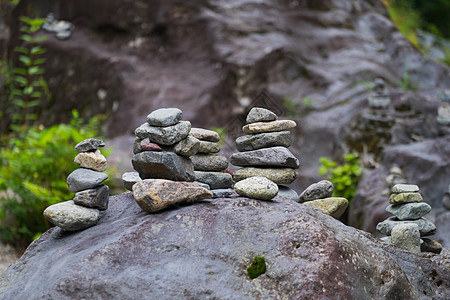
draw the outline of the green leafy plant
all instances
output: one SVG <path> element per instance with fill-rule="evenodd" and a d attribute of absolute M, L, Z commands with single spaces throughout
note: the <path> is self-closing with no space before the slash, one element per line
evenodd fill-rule
<path fill-rule="evenodd" d="M 247 269 L 247 273 L 248 275 L 252 280 L 258 277 L 266 272 L 266 267 L 265 258 L 263 257 L 255 257 L 252 262 L 252 263 Z"/>
<path fill-rule="evenodd" d="M 349 202 L 349 206 L 356 191 L 357 184 L 358 184 L 360 175 L 362 171 L 362 167 L 360 163 L 359 156 L 357 153 L 350 153 L 343 156 L 344 162 L 341 164 L 329 158 L 325 157 L 318 158 L 321 165 L 319 169 L 319 175 L 327 175 L 327 179 L 334 184 L 334 191 L 333 196 L 337 196 L 346 198 Z"/>
<path fill-rule="evenodd" d="M 219 142 L 218 143 L 221 148 L 224 144 L 227 138 L 228 132 L 227 127 L 212 127 L 210 130 L 214 131 L 219 134 L 220 138 Z"/>
<path fill-rule="evenodd" d="M 78 166 L 72 162 L 76 153 L 73 148 L 75 144 L 87 138 L 96 137 L 99 131 L 100 118 L 93 118 L 88 123 L 79 118 L 78 113 L 74 110 L 72 122 L 68 124 L 60 124 L 46 128 L 42 126 L 33 126 L 23 127 L 9 136 L 3 137 L 3 145 L 0 151 L 0 238 L 5 241 L 23 245 L 29 242 L 50 227 L 42 215 L 44 209 L 50 205 L 62 201 L 73 199 L 73 194 L 68 190 L 66 178 Z"/>

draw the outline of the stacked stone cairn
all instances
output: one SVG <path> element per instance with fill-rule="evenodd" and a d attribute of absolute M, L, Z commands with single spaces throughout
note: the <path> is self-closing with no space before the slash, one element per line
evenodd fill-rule
<path fill-rule="evenodd" d="M 373 92 L 372 93 L 368 98 L 369 106 L 372 108 L 378 109 L 382 109 L 387 108 L 390 104 L 390 100 L 387 89 L 386 85 L 383 79 L 379 78 L 376 78 L 374 84 Z"/>
<path fill-rule="evenodd" d="M 333 183 L 327 180 L 323 180 L 309 186 L 302 192 L 298 198 L 298 202 L 302 203 L 305 205 L 316 208 L 333 217 L 337 219 L 341 217 L 344 213 L 348 205 L 348 201 L 346 198 L 338 197 L 332 197 L 334 189 Z"/>
<path fill-rule="evenodd" d="M 225 172 L 228 166 L 228 162 L 227 157 L 217 154 L 220 150 L 220 145 L 217 143 L 220 141 L 220 137 L 218 133 L 214 131 L 198 128 L 191 128 L 190 135 L 199 140 L 200 144 L 197 154 L 191 157 L 194 166 L 196 182 L 199 182 L 208 185 L 209 188 L 213 190 L 218 189 L 225 189 L 233 187 L 233 180 L 231 174 Z"/>
<path fill-rule="evenodd" d="M 189 121 L 182 121 L 183 113 L 179 108 L 161 108 L 150 113 L 147 117 L 147 122 L 142 125 L 135 130 L 136 139 L 133 148 L 134 156 L 132 160 L 133 168 L 138 172 L 126 172 L 122 177 L 125 188 L 133 191 L 134 198 L 142 209 L 147 212 L 155 212 L 175 204 L 186 202 L 192 202 L 207 198 L 212 198 L 212 193 L 204 188 L 192 183 L 195 179 L 194 167 L 190 158 L 199 151 L 201 144 L 198 139 L 190 135 L 191 125 Z"/>
<path fill-rule="evenodd" d="M 68 176 L 67 183 L 70 191 L 76 194 L 74 199 L 52 205 L 46 208 L 43 214 L 48 221 L 67 231 L 75 231 L 84 229 L 92 226 L 96 224 L 100 218 L 100 210 L 107 210 L 109 198 L 109 186 L 101 184 L 109 177 L 104 172 L 107 167 L 107 161 L 98 148 L 106 146 L 104 142 L 98 139 L 90 138 L 79 143 L 75 146 L 75 150 L 80 153 L 75 157 L 74 162 L 81 166 Z"/>
<path fill-rule="evenodd" d="M 239 153 L 234 153 L 230 158 L 230 163 L 236 166 L 244 167 L 234 172 L 233 178 L 236 183 L 234 188 L 238 194 L 252 198 L 270 200 L 278 194 L 279 188 L 277 185 L 290 184 L 296 179 L 299 166 L 299 161 L 288 149 L 291 143 L 291 136 L 289 130 L 296 127 L 296 123 L 291 120 L 279 120 L 276 114 L 269 110 L 262 108 L 254 107 L 250 111 L 246 119 L 247 124 L 243 128 L 243 132 L 247 135 L 236 138 L 236 146 Z"/>
<path fill-rule="evenodd" d="M 382 239 L 385 241 L 410 252 L 418 254 L 422 252 L 429 252 L 440 253 L 443 247 L 437 242 L 428 238 L 423 237 L 433 235 L 436 231 L 435 225 L 423 217 L 431 211 L 431 206 L 425 203 L 417 185 L 405 184 L 395 184 L 392 188 L 389 200 L 390 205 L 386 209 L 386 211 L 395 215 L 387 219 L 377 225 L 376 229 L 381 233 L 388 236 Z"/>

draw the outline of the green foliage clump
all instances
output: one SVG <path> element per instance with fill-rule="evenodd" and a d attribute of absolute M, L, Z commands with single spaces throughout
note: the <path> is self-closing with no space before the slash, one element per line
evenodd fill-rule
<path fill-rule="evenodd" d="M 266 267 L 265 258 L 263 257 L 255 257 L 252 262 L 251 267 L 250 265 L 247 269 L 247 272 L 248 276 L 252 279 L 254 279 L 263 274 L 266 272 Z"/>
<path fill-rule="evenodd" d="M 359 181 L 360 175 L 362 171 L 362 167 L 360 163 L 359 156 L 357 153 L 350 153 L 343 156 L 344 162 L 343 164 L 339 164 L 339 163 L 329 158 L 325 157 L 318 158 L 322 166 L 319 169 L 319 175 L 327 175 L 327 180 L 331 181 L 334 185 L 334 191 L 333 196 L 344 197 L 349 201 L 349 206 L 351 203 L 351 201 L 356 191 L 356 188 Z"/>
<path fill-rule="evenodd" d="M 34 237 L 38 236 L 50 226 L 42 216 L 43 210 L 50 205 L 73 198 L 73 194 L 69 192 L 66 180 L 67 176 L 78 167 L 73 161 L 75 154 L 74 145 L 87 138 L 96 137 L 99 131 L 100 118 L 93 118 L 87 123 L 78 117 L 78 113 L 74 110 L 72 123 L 55 125 L 48 128 L 42 126 L 33 126 L 23 127 L 8 136 L 3 136 L 1 142 L 2 146 L 0 150 L 0 239 L 20 245 L 32 241 Z"/>
<path fill-rule="evenodd" d="M 220 147 L 222 147 L 227 139 L 228 132 L 227 127 L 212 127 L 210 130 L 214 131 L 219 134 L 220 138 L 219 142 L 218 143 Z"/>

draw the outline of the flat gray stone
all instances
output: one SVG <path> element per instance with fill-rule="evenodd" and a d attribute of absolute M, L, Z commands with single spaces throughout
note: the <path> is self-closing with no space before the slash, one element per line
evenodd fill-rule
<path fill-rule="evenodd" d="M 400 248 L 411 252 L 419 255 L 421 251 L 419 227 L 417 224 L 411 223 L 401 223 L 396 225 L 392 228 L 391 235 L 391 244 L 396 246 Z"/>
<path fill-rule="evenodd" d="M 254 134 L 268 132 L 285 131 L 296 127 L 296 123 L 294 121 L 290 120 L 276 120 L 278 121 L 264 122 L 260 122 L 248 124 L 244 126 L 243 127 L 243 132 L 246 134 Z"/>
<path fill-rule="evenodd" d="M 67 182 L 70 192 L 75 193 L 84 190 L 93 188 L 98 186 L 104 181 L 108 178 L 108 175 L 102 172 L 99 172 L 92 170 L 84 168 L 78 168 L 70 174 L 67 178 Z"/>
<path fill-rule="evenodd" d="M 214 142 L 203 141 L 199 141 L 200 145 L 198 151 L 198 153 L 207 154 L 212 153 L 216 153 L 220 151 L 220 147 L 218 143 Z"/>
<path fill-rule="evenodd" d="M 74 147 L 75 151 L 80 152 L 85 152 L 94 151 L 98 149 L 98 147 L 104 147 L 105 145 L 106 144 L 102 141 L 94 138 L 90 138 L 85 140 L 84 140 L 79 143 Z"/>
<path fill-rule="evenodd" d="M 77 205 L 71 200 L 55 204 L 48 207 L 44 210 L 43 214 L 46 219 L 53 224 L 67 231 L 76 231 L 84 229 L 92 226 L 96 224 L 100 217 L 99 210 L 94 208 L 88 208 L 83 206 Z"/>
<path fill-rule="evenodd" d="M 182 140 L 187 137 L 191 128 L 191 125 L 189 121 L 180 121 L 180 122 L 172 126 L 163 127 L 151 126 L 147 123 L 143 124 L 135 130 L 135 135 L 142 140 L 149 138 L 151 142 L 161 145 L 165 145 L 169 146 L 174 144 Z"/>
<path fill-rule="evenodd" d="M 186 157 L 180 156 L 172 152 L 158 152 L 147 151 L 136 154 L 132 159 L 132 164 L 134 169 L 138 172 L 141 179 L 157 178 L 181 181 L 194 181 L 195 179 L 194 169 L 191 160 Z"/>
<path fill-rule="evenodd" d="M 397 225 L 401 223 L 414 223 L 418 225 L 419 227 L 420 236 L 425 236 L 432 235 L 436 232 L 436 228 L 434 224 L 428 220 L 424 218 L 423 217 L 417 220 L 407 220 L 403 221 L 399 220 L 395 217 L 390 217 L 384 221 L 377 224 L 376 229 L 376 230 L 385 235 L 391 235 L 392 228 Z"/>
<path fill-rule="evenodd" d="M 296 170 L 292 168 L 285 168 L 251 167 L 244 167 L 234 172 L 233 176 L 233 180 L 236 182 L 252 177 L 259 176 L 265 177 L 270 180 L 277 184 L 289 184 L 293 182 L 297 178 L 298 174 Z"/>
<path fill-rule="evenodd" d="M 303 203 L 309 201 L 320 199 L 328 198 L 332 196 L 334 190 L 333 183 L 327 180 L 322 180 L 309 186 L 301 193 L 298 199 L 298 202 Z"/>
<path fill-rule="evenodd" d="M 234 187 L 235 191 L 240 195 L 245 197 L 262 200 L 270 200 L 274 198 L 278 193 L 278 187 L 275 183 L 264 177 L 258 176 L 245 179 L 236 183 Z"/>
<path fill-rule="evenodd" d="M 397 184 L 393 186 L 391 190 L 392 193 L 408 193 L 419 192 L 419 188 L 417 185 L 409 184 Z"/>
<path fill-rule="evenodd" d="M 197 184 L 197 185 L 206 189 L 210 190 L 210 186 L 208 184 L 197 181 L 192 182 L 196 184 Z"/>
<path fill-rule="evenodd" d="M 202 141 L 219 142 L 220 140 L 220 136 L 217 132 L 210 130 L 199 128 L 191 128 L 190 133 L 192 136 Z"/>
<path fill-rule="evenodd" d="M 228 159 L 224 156 L 219 155 L 203 154 L 197 154 L 193 156 L 192 155 L 191 159 L 194 166 L 194 169 L 200 171 L 221 171 L 227 169 L 228 165 Z"/>
<path fill-rule="evenodd" d="M 192 136 L 188 135 L 188 136 L 179 142 L 174 146 L 174 151 L 176 154 L 188 157 L 195 155 L 199 150 L 200 148 L 200 141 L 196 138 Z"/>
<path fill-rule="evenodd" d="M 142 152 L 140 142 L 141 144 L 142 139 L 138 137 L 136 137 L 134 142 L 133 145 L 133 152 L 134 154 L 138 154 L 138 153 Z M 150 139 L 148 138 L 145 139 L 149 142 L 150 142 Z"/>
<path fill-rule="evenodd" d="M 236 144 L 237 150 L 241 152 L 244 151 L 248 151 L 277 146 L 289 147 L 291 144 L 291 135 L 289 131 L 278 131 L 280 132 L 262 133 L 251 135 L 247 135 L 236 138 Z"/>
<path fill-rule="evenodd" d="M 298 201 L 298 197 L 299 197 L 296 191 L 286 186 L 280 185 L 278 185 L 278 189 L 279 189 L 277 196 L 278 196 L 293 200 L 294 201 Z"/>
<path fill-rule="evenodd" d="M 182 119 L 183 115 L 182 111 L 180 109 L 176 108 L 162 108 L 154 111 L 150 113 L 147 117 L 147 121 L 149 125 L 154 126 L 162 127 L 171 126 L 176 124 Z"/>
<path fill-rule="evenodd" d="M 195 171 L 195 180 L 204 183 L 208 184 L 210 186 L 211 190 L 229 188 L 233 186 L 233 182 L 232 177 L 230 174 L 223 172 L 215 172 L 199 171 Z"/>
<path fill-rule="evenodd" d="M 138 172 L 125 172 L 122 176 L 123 187 L 130 191 L 132 191 L 132 186 L 136 183 L 143 180 L 140 177 Z"/>
<path fill-rule="evenodd" d="M 253 107 L 248 114 L 246 118 L 246 120 L 247 124 L 251 123 L 260 122 L 273 121 L 277 120 L 277 115 L 271 111 L 267 109 L 258 107 Z"/>
<path fill-rule="evenodd" d="M 216 189 L 212 190 L 214 199 L 219 198 L 235 198 L 239 197 L 239 193 L 238 195 L 235 190 L 231 188 L 226 188 L 228 189 Z"/>
<path fill-rule="evenodd" d="M 109 192 L 109 187 L 106 185 L 102 185 L 95 188 L 82 191 L 76 193 L 73 200 L 75 204 L 91 208 L 96 208 L 100 210 L 105 210 L 108 208 Z"/>
<path fill-rule="evenodd" d="M 401 192 L 403 193 L 395 194 L 391 194 L 389 198 L 389 203 L 392 204 L 399 204 L 416 202 L 420 202 L 424 201 L 420 193 L 416 192 Z"/>
<path fill-rule="evenodd" d="M 427 214 L 431 211 L 431 206 L 423 201 L 418 203 L 414 203 L 394 204 L 389 205 L 386 209 L 387 212 L 391 213 L 396 216 L 400 220 L 414 220 L 419 219 Z"/>
<path fill-rule="evenodd" d="M 230 158 L 230 163 L 236 166 L 276 167 L 299 168 L 299 161 L 287 148 L 278 146 L 277 147 L 273 147 L 238 153 L 234 153 Z"/>

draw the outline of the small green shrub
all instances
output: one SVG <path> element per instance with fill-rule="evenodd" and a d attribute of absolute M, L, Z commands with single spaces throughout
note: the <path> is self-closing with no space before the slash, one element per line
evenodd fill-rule
<path fill-rule="evenodd" d="M 228 132 L 227 127 L 212 127 L 210 130 L 214 131 L 219 134 L 220 138 L 219 142 L 218 143 L 221 148 L 224 144 L 227 138 Z"/>
<path fill-rule="evenodd" d="M 75 156 L 74 145 L 87 138 L 98 136 L 100 118 L 93 118 L 87 123 L 78 117 L 78 113 L 74 110 L 72 124 L 62 124 L 49 127 L 37 126 L 23 127 L 14 133 L 2 138 L 2 146 L 0 150 L 0 239 L 5 241 L 24 245 L 50 227 L 42 215 L 44 209 L 50 205 L 62 201 L 73 199 L 73 194 L 68 190 L 66 179 L 71 172 L 78 167 L 73 161 Z"/>
<path fill-rule="evenodd" d="M 248 267 L 247 270 L 248 275 L 252 280 L 265 273 L 266 271 L 266 267 L 265 258 L 263 257 L 255 257 L 252 262 L 251 266 Z"/>
<path fill-rule="evenodd" d="M 349 201 L 349 206 L 351 203 L 351 201 L 356 191 L 357 184 L 358 184 L 360 175 L 362 171 L 362 167 L 360 163 L 359 156 L 357 153 L 352 153 L 343 155 L 344 163 L 339 165 L 339 163 L 329 158 L 323 157 L 319 158 L 321 165 L 319 169 L 319 175 L 327 175 L 327 179 L 334 184 L 334 191 L 333 196 L 344 197 Z"/>

